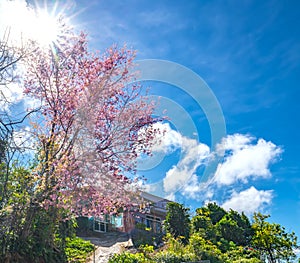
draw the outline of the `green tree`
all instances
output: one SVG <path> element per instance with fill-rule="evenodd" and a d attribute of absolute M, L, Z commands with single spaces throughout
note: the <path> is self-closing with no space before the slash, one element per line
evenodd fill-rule
<path fill-rule="evenodd" d="M 249 243 L 252 237 L 252 232 L 251 225 L 249 220 L 243 213 L 239 214 L 237 211 L 231 210 L 217 223 L 217 228 L 223 238 L 229 241 L 233 241 L 236 245 L 241 245 L 245 246 L 250 244 Z"/>
<path fill-rule="evenodd" d="M 192 218 L 191 223 L 192 232 L 195 233 L 199 233 L 203 238 L 213 241 L 217 240 L 216 239 L 216 235 L 217 235 L 215 226 L 213 225 L 209 216 L 201 215 L 197 215 Z"/>
<path fill-rule="evenodd" d="M 295 248 L 297 248 L 297 238 L 294 232 L 290 233 L 286 232 L 285 228 L 278 224 L 274 223 L 270 223 L 265 220 L 270 217 L 267 215 L 263 215 L 259 213 L 255 213 L 253 217 L 254 221 L 252 225 L 253 231 L 254 229 L 254 234 L 252 239 L 252 243 L 255 248 L 260 251 L 261 255 L 267 259 L 271 263 L 275 263 L 281 260 L 285 260 L 289 262 L 296 257 L 296 256 L 293 250 Z"/>
<path fill-rule="evenodd" d="M 214 225 L 221 220 L 224 215 L 228 213 L 222 208 L 215 203 L 208 203 L 206 206 L 199 208 L 196 209 L 196 216 L 202 216 L 209 217 L 213 225 Z"/>
<path fill-rule="evenodd" d="M 226 258 L 226 261 L 224 262 L 233 263 L 262 263 L 262 262 L 259 258 L 259 254 L 256 250 L 248 248 L 246 248 L 242 246 L 233 246 L 232 248 L 222 255 Z"/>
<path fill-rule="evenodd" d="M 228 214 L 227 213 L 224 209 L 215 203 L 208 203 L 207 205 L 207 209 L 209 212 L 209 216 L 211 220 L 214 225 L 222 219 L 224 215 Z"/>
<path fill-rule="evenodd" d="M 195 233 L 191 235 L 189 242 L 189 246 L 191 251 L 196 255 L 198 261 L 199 260 L 210 260 L 211 263 L 220 263 L 224 262 L 225 258 L 224 259 L 222 253 L 218 248 L 218 247 L 208 240 L 204 239 L 199 233 Z"/>
<path fill-rule="evenodd" d="M 182 204 L 179 204 L 175 202 L 172 202 L 167 204 L 167 213 L 165 223 L 165 228 L 167 232 L 171 234 L 174 238 L 181 237 L 183 237 L 183 243 L 187 243 L 189 238 L 190 232 L 190 225 L 189 208 L 185 208 Z"/>

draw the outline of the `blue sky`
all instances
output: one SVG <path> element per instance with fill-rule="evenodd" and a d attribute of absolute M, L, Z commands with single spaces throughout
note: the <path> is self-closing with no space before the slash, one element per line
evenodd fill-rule
<path fill-rule="evenodd" d="M 162 139 L 163 144 L 155 146 L 153 159 L 147 161 L 150 165 L 143 159 L 144 168 L 140 166 L 139 174 L 147 177 L 154 193 L 164 194 L 192 208 L 201 207 L 205 201 L 216 201 L 227 209 L 231 208 L 251 214 L 254 209 L 271 215 L 271 220 L 283 224 L 289 230 L 295 230 L 300 236 L 300 228 L 298 220 L 300 216 L 300 148 L 299 137 L 300 119 L 298 115 L 300 111 L 299 100 L 300 96 L 300 30 L 299 26 L 300 8 L 299 1 L 163 1 L 140 1 L 136 0 L 118 1 L 82 1 L 71 0 L 57 3 L 68 15 L 72 16 L 71 22 L 79 29 L 87 31 L 90 41 L 90 48 L 103 51 L 113 44 L 124 45 L 137 50 L 137 60 L 146 59 L 158 59 L 177 63 L 191 70 L 205 81 L 220 106 L 226 125 L 226 134 L 218 146 L 211 144 L 211 126 L 206 114 L 204 104 L 191 97 L 203 94 L 196 88 L 191 91 L 158 81 L 145 81 L 142 85 L 151 87 L 150 93 L 154 98 L 163 97 L 161 108 L 166 105 L 167 115 L 172 115 L 169 122 L 162 125 L 168 131 L 166 137 Z M 213 158 L 219 161 L 218 170 L 213 172 L 208 183 L 200 179 Z M 56 1 L 47 1 L 50 6 Z"/>
<path fill-rule="evenodd" d="M 151 169 L 139 171 L 153 182 L 161 186 L 170 171 L 178 168 L 189 174 L 187 181 L 190 189 L 194 186 L 194 198 L 180 189 L 175 195 L 176 200 L 194 208 L 201 205 L 208 200 L 214 200 L 228 208 L 249 210 L 256 209 L 272 215 L 271 219 L 300 233 L 298 221 L 300 214 L 299 197 L 300 182 L 299 178 L 300 172 L 299 114 L 300 46 L 300 29 L 298 25 L 300 5 L 299 1 L 112 1 L 90 1 L 88 5 L 83 1 L 75 1 L 72 12 L 82 11 L 74 19 L 77 24 L 85 29 L 90 35 L 91 47 L 102 50 L 114 43 L 121 46 L 125 43 L 138 51 L 136 59 L 162 59 L 178 63 L 192 70 L 206 82 L 219 102 L 225 119 L 227 134 L 236 146 L 240 140 L 244 141 L 238 150 L 226 149 L 228 154 L 227 165 L 223 165 L 224 177 L 232 178 L 231 183 L 220 183 L 217 179 L 205 187 L 195 188 L 199 182 L 205 165 L 198 160 L 199 156 L 195 155 L 194 161 L 180 167 L 180 161 L 189 155 L 183 151 L 184 145 L 176 146 L 176 135 L 170 136 L 173 140 L 166 142 L 164 151 L 168 145 L 172 148 L 158 166 Z M 188 112 L 196 126 L 200 144 L 208 146 L 211 152 L 210 127 L 201 107 L 179 88 L 158 82 L 143 84 L 152 87 L 152 94 L 169 98 L 175 105 L 179 104 Z M 195 138 L 182 128 L 173 126 L 185 140 L 191 139 L 190 145 L 194 143 Z M 175 121 L 184 123 L 184 117 L 177 115 L 180 120 L 171 119 L 171 128 Z M 243 175 L 242 169 L 249 170 L 249 174 Z M 261 165 L 251 164 L 251 159 L 256 163 L 265 162 Z M 193 146 L 186 146 L 188 151 L 192 151 Z M 206 149 L 199 152 L 202 157 Z M 173 110 L 171 106 L 168 110 L 168 114 Z M 197 181 L 192 174 L 198 175 Z"/>

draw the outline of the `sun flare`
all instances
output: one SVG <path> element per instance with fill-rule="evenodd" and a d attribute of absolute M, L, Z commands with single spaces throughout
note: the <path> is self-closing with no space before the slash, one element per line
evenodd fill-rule
<path fill-rule="evenodd" d="M 52 16 L 44 10 L 38 10 L 35 19 L 36 23 L 32 28 L 32 38 L 34 39 L 41 45 L 47 46 L 50 45 L 57 40 L 59 33 L 59 21 L 57 17 L 53 16 Z"/>
<path fill-rule="evenodd" d="M 60 35 L 61 26 L 60 21 L 61 15 L 60 13 L 56 14 L 56 4 L 53 8 L 49 13 L 47 7 L 42 7 L 36 6 L 35 8 L 27 4 L 26 1 L 0 1 L 1 14 L 0 21 L 0 32 L 2 35 L 9 34 L 10 39 L 14 44 L 21 45 L 25 42 L 29 40 L 35 41 L 39 45 L 43 47 L 49 47 L 51 44 L 56 42 Z"/>

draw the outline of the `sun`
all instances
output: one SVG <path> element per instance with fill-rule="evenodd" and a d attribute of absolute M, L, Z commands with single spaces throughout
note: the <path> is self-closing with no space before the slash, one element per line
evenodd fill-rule
<path fill-rule="evenodd" d="M 38 44 L 44 46 L 48 46 L 57 41 L 58 37 L 59 37 L 60 31 L 59 18 L 50 14 L 45 10 L 41 9 L 36 10 L 36 15 L 34 19 L 35 23 L 32 28 L 31 34 L 32 39 L 37 40 Z"/>
<path fill-rule="evenodd" d="M 61 12 L 57 13 L 57 4 L 54 4 L 50 10 L 45 6 L 41 7 L 37 5 L 33 6 L 29 5 L 25 0 L 14 1 L 0 0 L 1 15 L 0 20 L 0 30 L 1 36 L 9 33 L 10 41 L 17 45 L 23 45 L 29 40 L 36 42 L 40 47 L 49 47 L 58 40 L 61 33 L 61 18 L 63 15 Z"/>

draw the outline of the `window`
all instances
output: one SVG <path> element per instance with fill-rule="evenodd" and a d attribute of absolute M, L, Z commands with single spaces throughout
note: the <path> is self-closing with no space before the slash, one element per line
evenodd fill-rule
<path fill-rule="evenodd" d="M 113 215 L 112 214 L 111 219 L 110 221 L 113 226 L 118 228 L 123 227 L 123 213 L 121 213 L 117 215 Z"/>
<path fill-rule="evenodd" d="M 157 233 L 161 232 L 161 219 L 158 217 L 156 217 L 148 215 L 146 217 L 146 226 L 147 228 L 151 228 L 152 230 L 153 231 Z"/>
<path fill-rule="evenodd" d="M 94 221 L 94 231 L 99 232 L 106 232 L 107 230 L 107 223 L 96 219 Z"/>

